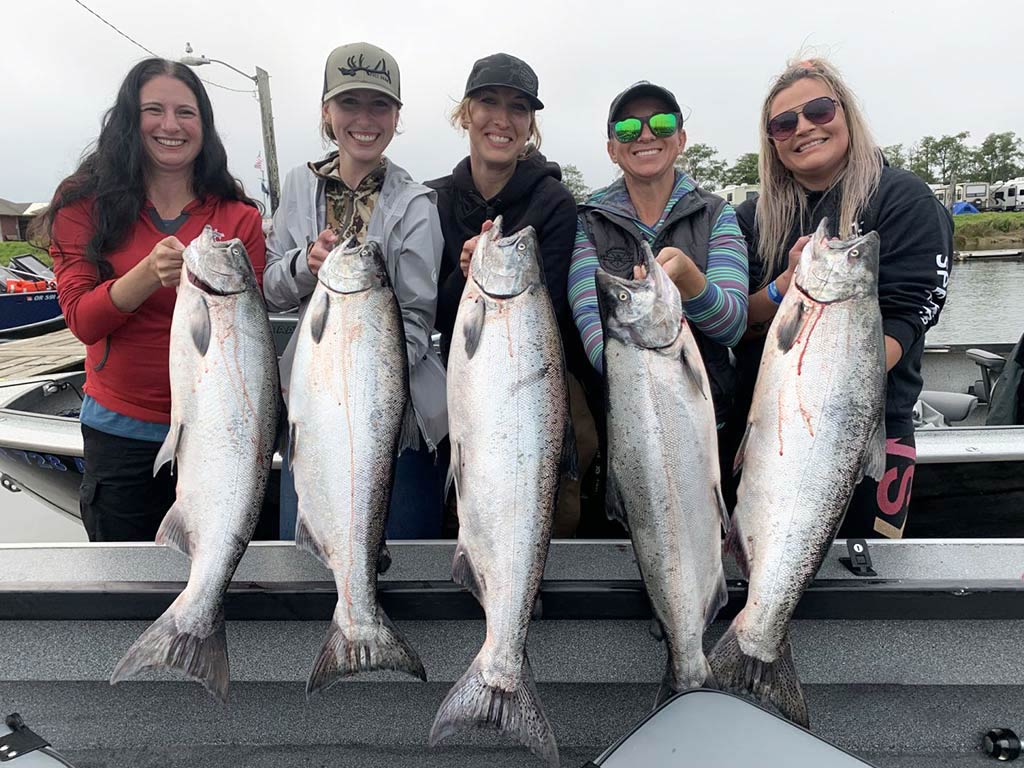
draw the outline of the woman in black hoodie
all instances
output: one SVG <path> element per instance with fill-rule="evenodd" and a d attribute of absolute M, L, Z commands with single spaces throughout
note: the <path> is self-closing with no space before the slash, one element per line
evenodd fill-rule
<path fill-rule="evenodd" d="M 534 113 L 545 105 L 538 99 L 538 80 L 532 68 L 520 59 L 502 52 L 475 61 L 466 85 L 464 96 L 450 116 L 453 125 L 469 134 L 470 152 L 449 175 L 426 183 L 438 192 L 437 206 L 445 243 L 439 277 L 435 326 L 442 336 L 442 352 L 446 359 L 471 256 L 480 234 L 490 228 L 496 216 L 503 216 L 503 231 L 510 234 L 530 225 L 535 229 L 540 248 L 544 278 L 559 323 L 568 370 L 577 376 L 588 369 L 567 301 L 568 268 L 575 238 L 576 208 L 572 195 L 561 182 L 561 169 L 539 152 L 540 136 Z M 571 400 L 582 470 L 597 447 L 582 431 L 580 421 L 590 421 L 578 382 L 570 382 Z M 578 503 L 569 505 L 576 508 L 566 516 L 561 509 L 555 526 L 556 535 L 571 534 L 578 519 Z"/>

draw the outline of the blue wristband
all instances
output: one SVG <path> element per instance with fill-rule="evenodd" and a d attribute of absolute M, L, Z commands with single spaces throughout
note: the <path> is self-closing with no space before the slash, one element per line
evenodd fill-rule
<path fill-rule="evenodd" d="M 783 298 L 783 294 L 778 289 L 775 281 L 774 280 L 767 285 L 767 294 L 771 301 L 777 305 L 781 304 Z"/>

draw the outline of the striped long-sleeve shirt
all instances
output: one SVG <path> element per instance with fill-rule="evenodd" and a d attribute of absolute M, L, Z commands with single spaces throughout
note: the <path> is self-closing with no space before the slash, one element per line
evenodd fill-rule
<path fill-rule="evenodd" d="M 705 288 L 701 293 L 684 303 L 685 316 L 711 340 L 730 347 L 737 343 L 745 332 L 748 304 L 748 266 L 746 246 L 732 207 L 727 204 L 722 208 L 709 237 Z M 599 263 L 595 248 L 588 238 L 581 217 L 578 221 L 575 243 L 569 273 L 568 293 L 573 315 L 589 360 L 599 372 L 603 372 L 603 330 L 597 302 L 595 273 Z M 652 228 L 639 220 L 622 179 L 593 194 L 586 205 L 599 205 L 632 220 L 644 237 L 652 246 L 676 205 L 696 187 L 686 174 L 677 171 L 675 185 L 663 212 L 657 223 Z"/>

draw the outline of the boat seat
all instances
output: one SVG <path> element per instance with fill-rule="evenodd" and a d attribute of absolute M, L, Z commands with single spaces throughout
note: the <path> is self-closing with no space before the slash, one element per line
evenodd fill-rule
<path fill-rule="evenodd" d="M 966 350 L 966 356 L 978 365 L 992 372 L 992 374 L 998 375 L 1002 370 L 1006 361 L 1002 356 L 982 349 L 974 348 Z"/>
<path fill-rule="evenodd" d="M 973 395 L 947 392 L 925 390 L 920 393 L 919 399 L 943 415 L 947 422 L 953 423 L 963 421 L 973 412 L 979 401 L 977 397 Z"/>
<path fill-rule="evenodd" d="M 981 368 L 982 379 L 975 382 L 973 386 L 968 389 L 968 393 L 972 393 L 977 396 L 982 403 L 989 403 L 995 380 L 999 377 L 1005 365 L 1006 360 L 1001 356 L 976 347 L 966 350 L 966 357 L 977 364 Z"/>

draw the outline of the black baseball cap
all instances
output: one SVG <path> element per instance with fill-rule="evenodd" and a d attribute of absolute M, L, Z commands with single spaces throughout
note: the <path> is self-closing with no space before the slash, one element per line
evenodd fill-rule
<path fill-rule="evenodd" d="M 671 111 L 682 114 L 677 100 L 673 93 L 667 89 L 645 80 L 641 80 L 631 85 L 616 96 L 610 104 L 607 123 L 615 121 L 619 111 L 623 105 L 634 99 L 644 97 L 652 97 L 662 100 L 670 107 Z"/>
<path fill-rule="evenodd" d="M 522 93 L 528 98 L 533 110 L 540 110 L 545 107 L 538 97 L 538 80 L 534 71 L 527 63 L 516 57 L 506 53 L 496 53 L 476 61 L 467 80 L 464 97 L 470 96 L 473 92 L 486 87 L 509 87 Z"/>

